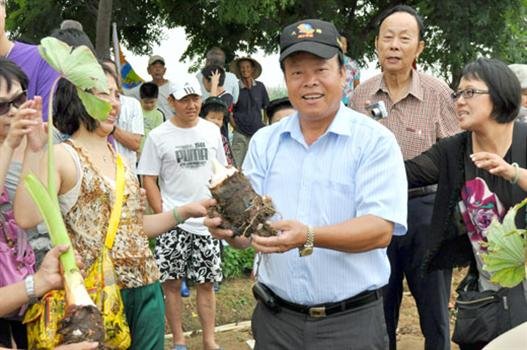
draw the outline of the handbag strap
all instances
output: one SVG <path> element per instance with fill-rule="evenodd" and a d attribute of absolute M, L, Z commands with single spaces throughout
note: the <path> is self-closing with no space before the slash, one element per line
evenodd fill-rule
<path fill-rule="evenodd" d="M 521 168 L 527 168 L 527 154 L 526 150 L 527 140 L 527 124 L 520 122 L 515 122 L 514 125 L 513 135 L 513 139 L 511 147 L 511 157 L 512 161 L 517 163 Z M 513 203 L 518 203 L 522 201 L 525 197 L 524 191 L 517 185 L 513 185 L 512 190 Z"/>
<path fill-rule="evenodd" d="M 124 196 L 125 179 L 124 164 L 121 157 L 118 152 L 116 159 L 116 171 L 115 202 L 112 208 L 108 227 L 105 240 L 105 246 L 108 250 L 112 249 L 119 224 L 121 215 Z"/>

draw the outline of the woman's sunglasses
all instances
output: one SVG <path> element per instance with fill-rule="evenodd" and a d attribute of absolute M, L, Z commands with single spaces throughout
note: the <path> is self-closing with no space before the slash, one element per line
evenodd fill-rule
<path fill-rule="evenodd" d="M 0 102 L 0 115 L 4 115 L 8 113 L 11 108 L 11 106 L 15 106 L 13 107 L 18 108 L 27 100 L 27 91 L 25 90 L 20 93 L 20 94 L 16 96 L 10 101 Z"/>

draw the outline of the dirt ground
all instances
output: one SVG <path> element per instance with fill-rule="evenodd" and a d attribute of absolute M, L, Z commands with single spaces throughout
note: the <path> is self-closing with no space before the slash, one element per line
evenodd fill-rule
<path fill-rule="evenodd" d="M 250 288 L 253 282 L 247 278 L 230 280 L 223 283 L 221 289 L 217 294 L 217 312 L 216 325 L 229 325 L 217 328 L 217 343 L 225 350 L 250 350 L 248 343 L 252 338 L 250 331 L 250 318 L 254 304 Z M 407 290 L 403 296 L 398 333 L 398 350 L 422 350 L 424 340 L 420 330 L 417 312 L 414 300 Z M 199 321 L 195 309 L 195 289 L 191 288 L 192 294 L 190 298 L 184 299 L 186 312 L 184 318 L 184 323 L 187 334 L 187 343 L 189 350 L 198 350 L 202 349 Z M 452 291 L 465 274 L 464 270 L 455 270 Z M 172 342 L 171 335 L 167 335 L 165 350 L 170 350 Z M 452 343 L 452 350 L 459 350 L 456 345 Z M 454 294 L 451 299 L 453 305 L 454 299 Z M 450 323 L 453 325 L 453 315 Z"/>

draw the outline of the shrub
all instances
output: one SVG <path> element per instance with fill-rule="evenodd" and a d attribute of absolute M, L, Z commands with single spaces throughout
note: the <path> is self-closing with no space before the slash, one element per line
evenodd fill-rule
<path fill-rule="evenodd" d="M 250 248 L 242 250 L 233 248 L 229 246 L 226 246 L 223 253 L 222 260 L 222 268 L 223 274 L 225 278 L 241 277 L 244 275 L 248 275 L 252 271 L 255 253 L 254 249 Z"/>

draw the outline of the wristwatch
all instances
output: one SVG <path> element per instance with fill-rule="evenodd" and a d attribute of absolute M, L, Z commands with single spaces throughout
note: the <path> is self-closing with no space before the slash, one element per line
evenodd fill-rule
<path fill-rule="evenodd" d="M 305 244 L 301 247 L 299 249 L 299 253 L 300 257 L 304 257 L 312 254 L 314 246 L 314 241 L 315 235 L 313 227 L 308 225 L 307 228 L 307 238 Z"/>
<path fill-rule="evenodd" d="M 38 299 L 36 295 L 35 288 L 34 275 L 29 275 L 24 279 L 25 289 L 26 293 L 29 299 L 28 304 L 32 304 L 37 303 Z"/>

